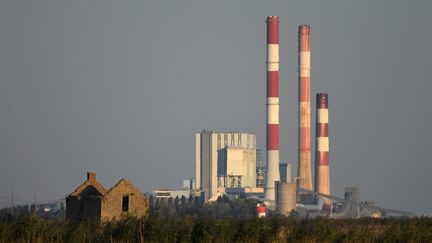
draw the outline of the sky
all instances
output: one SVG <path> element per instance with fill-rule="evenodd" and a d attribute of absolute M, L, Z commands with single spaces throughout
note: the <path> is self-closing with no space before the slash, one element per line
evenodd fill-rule
<path fill-rule="evenodd" d="M 145 193 L 158 188 L 180 188 L 183 179 L 195 176 L 195 133 L 204 129 L 256 133 L 258 148 L 265 148 L 266 98 L 266 15 L 280 15 L 280 130 L 281 160 L 297 166 L 297 101 L 298 97 L 297 58 L 297 29 L 300 24 L 311 24 L 311 82 L 312 112 L 315 105 L 315 94 L 322 91 L 329 94 L 330 169 L 332 195 L 342 196 L 346 186 L 359 186 L 361 201 L 374 201 L 379 206 L 421 213 L 431 213 L 432 197 L 430 192 L 432 119 L 431 101 L 432 35 L 432 0 L 369 0 L 243 1 L 217 0 L 140 1 L 94 0 L 57 1 L 53 0 L 1 0 L 0 5 L 0 207 L 6 205 L 11 194 L 21 202 L 56 200 L 63 198 L 83 182 L 87 171 L 96 171 L 98 180 L 108 188 L 122 178 L 127 178 Z"/>

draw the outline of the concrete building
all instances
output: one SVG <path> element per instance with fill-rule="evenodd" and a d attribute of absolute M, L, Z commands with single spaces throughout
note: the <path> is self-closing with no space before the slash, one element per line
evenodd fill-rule
<path fill-rule="evenodd" d="M 109 221 L 119 219 L 124 216 L 132 216 L 141 217 L 146 215 L 149 207 L 148 200 L 132 183 L 125 179 L 122 179 L 109 190 L 105 189 L 101 184 L 96 181 L 96 174 L 89 172 L 87 175 L 87 180 L 82 184 L 66 198 L 66 218 L 69 220 L 74 220 L 81 221 L 89 219 L 98 219 L 102 221 Z"/>
<path fill-rule="evenodd" d="M 205 130 L 196 134 L 196 185 L 197 189 L 203 191 L 204 197 L 206 201 L 218 193 L 225 191 L 225 188 L 243 188 L 245 187 L 256 188 L 256 138 L 253 134 L 229 132 L 225 133 L 218 133 L 214 131 Z"/>

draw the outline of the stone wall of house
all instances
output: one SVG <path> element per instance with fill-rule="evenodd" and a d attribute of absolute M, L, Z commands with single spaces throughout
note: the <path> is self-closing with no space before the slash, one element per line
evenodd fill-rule
<path fill-rule="evenodd" d="M 69 220 L 77 221 L 81 220 L 82 215 L 81 208 L 81 201 L 74 197 L 70 197 L 66 198 L 66 219 Z"/>
<path fill-rule="evenodd" d="M 66 200 L 66 219 L 76 221 L 80 221 L 90 219 L 100 219 L 101 215 L 101 199 L 98 195 L 94 197 L 79 197 L 81 198 L 73 197 L 68 197 Z"/>
<path fill-rule="evenodd" d="M 103 197 L 101 205 L 102 206 L 101 213 L 101 217 L 103 221 L 107 221 L 111 220 L 118 219 L 124 216 L 130 216 L 141 217 L 145 216 L 148 212 L 149 206 L 148 199 L 136 188 L 132 184 L 126 180 L 122 180 L 113 187 L 113 188 L 109 190 L 107 194 Z M 123 205 L 123 198 L 128 195 L 128 210 L 124 211 L 122 207 Z"/>
<path fill-rule="evenodd" d="M 101 211 L 101 199 L 102 195 L 92 184 L 88 184 L 78 195 L 71 195 L 66 198 L 66 218 L 69 220 L 75 220 L 79 221 L 87 219 L 100 219 Z"/>
<path fill-rule="evenodd" d="M 83 206 L 82 207 L 83 211 L 82 218 L 83 220 L 92 219 L 100 219 L 101 217 L 101 198 L 99 197 L 86 197 L 82 199 Z"/>

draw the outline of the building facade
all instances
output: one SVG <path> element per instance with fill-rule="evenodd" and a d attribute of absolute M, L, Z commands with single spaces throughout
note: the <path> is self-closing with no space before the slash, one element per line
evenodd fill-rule
<path fill-rule="evenodd" d="M 265 162 L 262 158 L 262 150 L 258 150 L 257 148 L 256 153 L 256 187 L 258 188 L 262 188 L 264 189 L 266 182 L 267 171 L 266 169 L 267 166 Z"/>
<path fill-rule="evenodd" d="M 252 188 L 256 188 L 256 139 L 255 135 L 246 133 L 235 133 L 233 132 L 221 133 L 206 130 L 196 134 L 196 187 L 204 193 L 204 199 L 207 200 L 221 192 L 224 192 L 226 188 L 243 188 L 247 187 Z"/>
<path fill-rule="evenodd" d="M 189 179 L 185 179 L 183 180 L 182 189 L 185 190 L 194 190 L 196 189 L 196 185 L 195 178 L 191 178 Z"/>
<path fill-rule="evenodd" d="M 105 189 L 100 183 L 96 181 L 96 174 L 91 172 L 87 173 L 87 180 L 66 198 L 66 219 L 70 220 L 79 221 L 90 219 L 97 219 L 103 221 L 109 221 L 119 219 L 125 216 L 143 217 L 147 214 L 149 206 L 148 200 L 132 183 L 125 179 L 122 179 L 109 190 Z"/>

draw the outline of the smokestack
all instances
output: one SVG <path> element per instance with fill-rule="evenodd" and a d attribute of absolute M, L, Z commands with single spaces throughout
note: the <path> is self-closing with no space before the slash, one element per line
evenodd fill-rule
<path fill-rule="evenodd" d="M 275 199 L 275 181 L 280 181 L 279 166 L 279 16 L 268 16 L 266 21 L 267 25 L 267 129 L 266 133 L 267 135 L 266 145 L 267 169 L 267 178 L 265 188 L 265 199 L 273 203 Z"/>
<path fill-rule="evenodd" d="M 96 182 L 96 173 L 92 172 L 87 172 L 87 180 L 91 182 Z"/>
<path fill-rule="evenodd" d="M 328 94 L 322 93 L 318 93 L 316 97 L 316 144 L 315 167 L 315 188 L 317 192 L 329 195 L 330 193 L 329 161 L 329 148 L 328 125 Z M 326 199 L 324 201 L 324 209 L 330 210 L 330 200 Z"/>
<path fill-rule="evenodd" d="M 310 145 L 310 27 L 307 25 L 300 25 L 298 34 L 299 42 L 299 110 L 299 150 L 298 173 L 300 178 L 299 187 L 308 190 L 312 190 L 311 160 L 310 151 L 311 146 Z M 300 195 L 300 201 L 304 203 L 312 203 L 312 195 L 304 195 Z"/>

